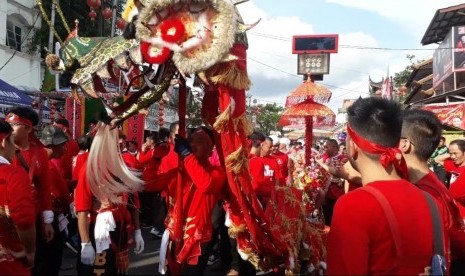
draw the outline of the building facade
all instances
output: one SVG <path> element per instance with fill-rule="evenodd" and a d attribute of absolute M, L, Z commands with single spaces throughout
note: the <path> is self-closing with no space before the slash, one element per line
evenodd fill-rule
<path fill-rule="evenodd" d="M 43 69 L 39 52 L 40 49 L 31 49 L 30 44 L 31 40 L 34 36 L 36 29 L 40 28 L 41 24 L 41 15 L 39 10 L 36 6 L 36 0 L 0 0 L 0 79 L 12 85 L 24 90 L 39 90 L 41 86 L 43 73 Z"/>

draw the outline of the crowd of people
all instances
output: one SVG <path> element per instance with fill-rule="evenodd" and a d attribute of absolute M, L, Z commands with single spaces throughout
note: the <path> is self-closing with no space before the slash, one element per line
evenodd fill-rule
<path fill-rule="evenodd" d="M 178 135 L 179 123 L 173 123 L 169 129 L 164 128 L 146 137 L 143 146 L 129 139 L 120 131 L 115 151 L 107 153 L 109 160 L 121 160 L 127 169 L 144 182 L 140 192 L 117 192 L 117 202 L 98 194 L 89 165 L 109 161 L 89 159 L 96 147 L 93 143 L 101 142 L 105 124 L 95 122 L 87 134 L 73 140 L 66 120 L 59 119 L 43 129 L 40 141 L 35 135 L 34 128 L 39 122 L 38 114 L 28 107 L 13 107 L 0 123 L 0 275 L 59 275 L 65 243 L 77 253 L 77 271 L 79 275 L 120 275 L 128 273 L 131 249 L 137 254 L 143 252 L 145 243 L 141 231 L 145 226 L 153 237 L 161 239 L 159 273 L 174 275 L 202 275 L 209 264 L 220 261 L 226 275 L 249 275 L 257 273 L 256 268 L 242 258 L 235 239 L 228 235 L 227 179 L 223 161 L 215 146 L 216 132 L 206 127 L 190 129 L 187 139 Z M 465 274 L 465 140 L 444 141 L 441 123 L 433 113 L 418 109 L 402 110 L 397 103 L 379 98 L 358 99 L 348 110 L 347 137 L 344 142 L 331 138 L 313 144 L 311 164 L 306 164 L 304 145 L 300 142 L 263 134 L 257 131 L 248 136 L 249 168 L 252 186 L 263 209 L 269 205 L 275 188 L 281 186 L 300 188 L 296 183 L 296 175 L 310 167 L 322 171 L 312 208 L 306 215 L 308 219 L 316 218 L 329 229 L 325 273 L 337 275 L 387 274 L 430 275 L 440 273 L 458 275 Z M 183 217 L 181 230 L 177 226 L 179 217 Z M 319 270 L 305 270 L 310 274 Z"/>

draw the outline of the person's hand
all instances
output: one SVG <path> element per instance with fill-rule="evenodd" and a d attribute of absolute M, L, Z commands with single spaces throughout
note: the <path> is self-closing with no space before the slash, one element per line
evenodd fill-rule
<path fill-rule="evenodd" d="M 26 257 L 25 255 L 27 262 L 28 268 L 30 268 L 30 269 L 34 267 L 35 261 L 35 252 L 30 252 L 32 253 L 26 253 Z"/>
<path fill-rule="evenodd" d="M 188 141 L 184 138 L 179 135 L 176 135 L 175 140 L 175 152 L 179 154 L 181 157 L 185 157 L 192 153 L 190 145 Z"/>
<path fill-rule="evenodd" d="M 134 238 L 136 246 L 135 247 L 134 252 L 135 254 L 139 254 L 143 252 L 144 250 L 144 244 L 145 244 L 141 234 L 141 230 L 139 229 L 138 229 L 134 231 Z"/>
<path fill-rule="evenodd" d="M 81 253 L 81 262 L 85 265 L 93 265 L 95 260 L 95 251 L 90 241 L 86 243 L 81 243 L 81 248 L 82 246 Z"/>
<path fill-rule="evenodd" d="M 55 232 L 52 224 L 50 223 L 46 223 L 45 225 L 44 223 L 43 233 L 42 235 L 44 240 L 47 242 L 49 242 L 53 239 L 54 233 Z"/>
<path fill-rule="evenodd" d="M 71 202 L 69 206 L 70 212 L 72 218 L 77 218 L 77 216 L 74 202 Z"/>

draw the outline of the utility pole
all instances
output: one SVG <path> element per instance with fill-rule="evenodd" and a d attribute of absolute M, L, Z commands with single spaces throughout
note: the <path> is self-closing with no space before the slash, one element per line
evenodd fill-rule
<path fill-rule="evenodd" d="M 54 52 L 53 41 L 54 35 L 51 27 L 49 31 L 49 36 L 48 49 L 49 53 L 53 54 Z M 56 11 L 55 2 L 52 2 L 51 11 L 51 24 L 54 28 L 55 21 L 55 17 Z M 59 0 L 57 0 L 58 3 Z"/>
<path fill-rule="evenodd" d="M 118 0 L 113 0 L 113 8 L 112 6 L 113 13 L 111 27 L 111 37 L 114 37 L 115 33 L 115 28 L 116 18 L 117 10 Z"/>

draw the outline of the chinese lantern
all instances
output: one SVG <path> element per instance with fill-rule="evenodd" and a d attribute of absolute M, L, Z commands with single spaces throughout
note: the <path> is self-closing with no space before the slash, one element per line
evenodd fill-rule
<path fill-rule="evenodd" d="M 90 8 L 94 10 L 99 8 L 101 5 L 101 0 L 87 0 L 87 4 Z"/>
<path fill-rule="evenodd" d="M 116 23 L 117 28 L 121 30 L 123 30 L 126 26 L 126 21 L 124 19 L 120 18 L 119 18 Z"/>
<path fill-rule="evenodd" d="M 103 8 L 102 15 L 105 20 L 108 20 L 112 18 L 113 14 L 113 12 L 111 8 L 107 7 L 104 10 Z"/>
<path fill-rule="evenodd" d="M 97 15 L 97 13 L 93 10 L 91 10 L 88 15 L 92 22 L 93 21 L 96 19 Z"/>

